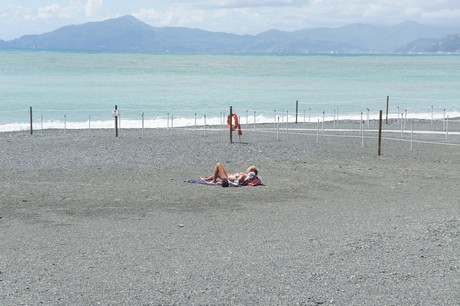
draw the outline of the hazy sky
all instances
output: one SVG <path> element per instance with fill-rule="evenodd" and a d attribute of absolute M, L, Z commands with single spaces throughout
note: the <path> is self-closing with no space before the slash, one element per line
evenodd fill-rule
<path fill-rule="evenodd" d="M 379 25 L 393 25 L 407 20 L 411 20 L 427 24 L 451 25 L 460 23 L 460 0 L 454 0 L 204 0 L 200 1 L 196 0 L 2 0 L 0 4 L 0 39 L 8 40 L 20 37 L 25 34 L 37 34 L 47 32 L 66 25 L 97 21 L 127 15 L 132 15 L 153 26 L 176 26 L 199 28 L 210 31 L 243 34 L 256 34 L 273 28 L 288 31 L 317 27 L 335 27 L 358 22 Z"/>

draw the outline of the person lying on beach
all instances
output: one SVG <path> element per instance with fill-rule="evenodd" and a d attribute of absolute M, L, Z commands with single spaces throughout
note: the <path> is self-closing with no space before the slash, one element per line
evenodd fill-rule
<path fill-rule="evenodd" d="M 221 163 L 216 163 L 214 170 L 212 175 L 207 177 L 201 178 L 203 180 L 208 181 L 213 184 L 217 183 L 217 180 L 220 179 L 222 180 L 222 186 L 227 187 L 229 184 L 229 182 L 235 185 L 243 184 L 243 182 L 251 176 L 257 176 L 259 170 L 254 166 L 249 167 L 244 172 L 234 173 L 228 174 Z"/>

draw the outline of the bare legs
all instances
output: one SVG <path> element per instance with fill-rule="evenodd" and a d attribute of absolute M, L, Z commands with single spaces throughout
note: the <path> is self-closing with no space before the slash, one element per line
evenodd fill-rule
<path fill-rule="evenodd" d="M 227 181 L 228 180 L 228 176 L 224 168 L 221 163 L 216 163 L 213 173 L 214 174 L 210 176 L 203 179 L 209 181 L 216 183 L 218 178 L 219 178 L 223 181 Z"/>

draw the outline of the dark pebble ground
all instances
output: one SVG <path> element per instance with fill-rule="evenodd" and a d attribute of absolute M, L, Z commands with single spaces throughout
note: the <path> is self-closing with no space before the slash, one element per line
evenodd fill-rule
<path fill-rule="evenodd" d="M 460 305 L 460 147 L 456 145 L 439 145 L 416 142 L 409 151 L 409 141 L 383 140 L 382 156 L 377 156 L 377 140 L 366 138 L 363 148 L 358 134 L 341 133 L 350 137 L 329 137 L 326 131 L 316 143 L 316 132 L 310 131 L 308 135 L 291 127 L 290 134 L 280 133 L 278 142 L 274 133 L 244 131 L 243 143 L 229 144 L 227 132 L 213 130 L 201 131 L 174 129 L 172 135 L 167 129 L 147 130 L 121 130 L 118 139 L 111 130 L 74 131 L 36 131 L 33 137 L 24 132 L 0 133 L 0 305 L 6 305 L 229 305 Z M 229 188 L 188 184 L 184 179 L 209 175 L 215 162 L 222 162 L 229 171 L 241 171 L 253 164 L 259 167 L 265 186 L 257 187 Z M 430 136 L 419 135 L 416 139 L 444 142 L 442 135 Z M 452 135 L 452 143 L 460 143 L 458 136 Z"/>

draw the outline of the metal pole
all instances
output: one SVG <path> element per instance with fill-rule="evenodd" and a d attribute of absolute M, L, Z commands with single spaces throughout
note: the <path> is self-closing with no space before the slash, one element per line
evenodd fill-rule
<path fill-rule="evenodd" d="M 443 110 L 443 128 L 444 132 L 446 128 L 446 113 L 444 108 Z"/>
<path fill-rule="evenodd" d="M 433 126 L 433 104 L 431 107 L 431 126 Z"/>
<path fill-rule="evenodd" d="M 144 134 L 144 114 L 143 112 L 141 116 L 142 118 L 142 134 Z"/>
<path fill-rule="evenodd" d="M 336 127 L 338 127 L 339 123 L 339 111 L 337 106 L 337 120 Z"/>
<path fill-rule="evenodd" d="M 206 136 L 207 129 L 206 124 L 206 115 L 204 115 L 204 136 Z"/>
<path fill-rule="evenodd" d="M 367 127 L 369 130 L 370 126 L 370 110 L 371 109 L 367 108 Z"/>
<path fill-rule="evenodd" d="M 298 121 L 298 100 L 296 100 L 296 118 L 295 122 L 297 125 Z"/>
<path fill-rule="evenodd" d="M 381 109 L 379 112 L 379 127 L 378 144 L 378 154 L 380 157 L 381 153 L 381 149 L 382 135 L 382 120 L 383 112 Z"/>
<path fill-rule="evenodd" d="M 277 141 L 279 141 L 279 122 L 280 120 L 278 115 L 277 133 Z"/>
<path fill-rule="evenodd" d="M 334 108 L 333 119 L 333 126 L 335 129 L 336 123 L 336 108 Z"/>
<path fill-rule="evenodd" d="M 322 127 L 322 133 L 324 133 L 324 125 L 325 117 L 325 113 L 323 110 L 323 114 Z"/>
<path fill-rule="evenodd" d="M 411 138 L 410 147 L 410 151 L 414 150 L 413 149 L 413 135 L 414 131 L 413 124 L 413 120 L 411 120 Z"/>
<path fill-rule="evenodd" d="M 118 121 L 117 110 L 117 108 L 118 110 L 117 105 L 115 105 L 115 134 L 117 138 L 118 136 Z"/>
<path fill-rule="evenodd" d="M 289 113 L 290 112 L 286 111 L 286 135 L 288 133 L 288 129 L 289 117 Z"/>
<path fill-rule="evenodd" d="M 317 126 L 317 144 L 319 141 L 319 124 L 320 120 L 318 117 Z"/>
<path fill-rule="evenodd" d="M 448 139 L 449 128 L 448 126 L 449 120 L 449 116 L 447 116 L 446 121 L 446 142 Z"/>
<path fill-rule="evenodd" d="M 401 138 L 403 138 L 403 132 L 404 128 L 403 124 L 403 120 L 401 120 Z M 402 118 L 403 117 L 403 113 L 401 113 Z"/>
<path fill-rule="evenodd" d="M 229 121 L 230 125 L 229 127 L 230 133 L 230 144 L 234 143 L 233 142 L 232 135 L 233 115 L 233 110 L 231 105 L 230 107 Z"/>
<path fill-rule="evenodd" d="M 30 107 L 30 135 L 33 135 L 33 114 L 32 107 Z"/>
<path fill-rule="evenodd" d="M 389 96 L 387 96 L 386 103 L 386 124 L 388 124 L 388 120 L 389 104 Z"/>

